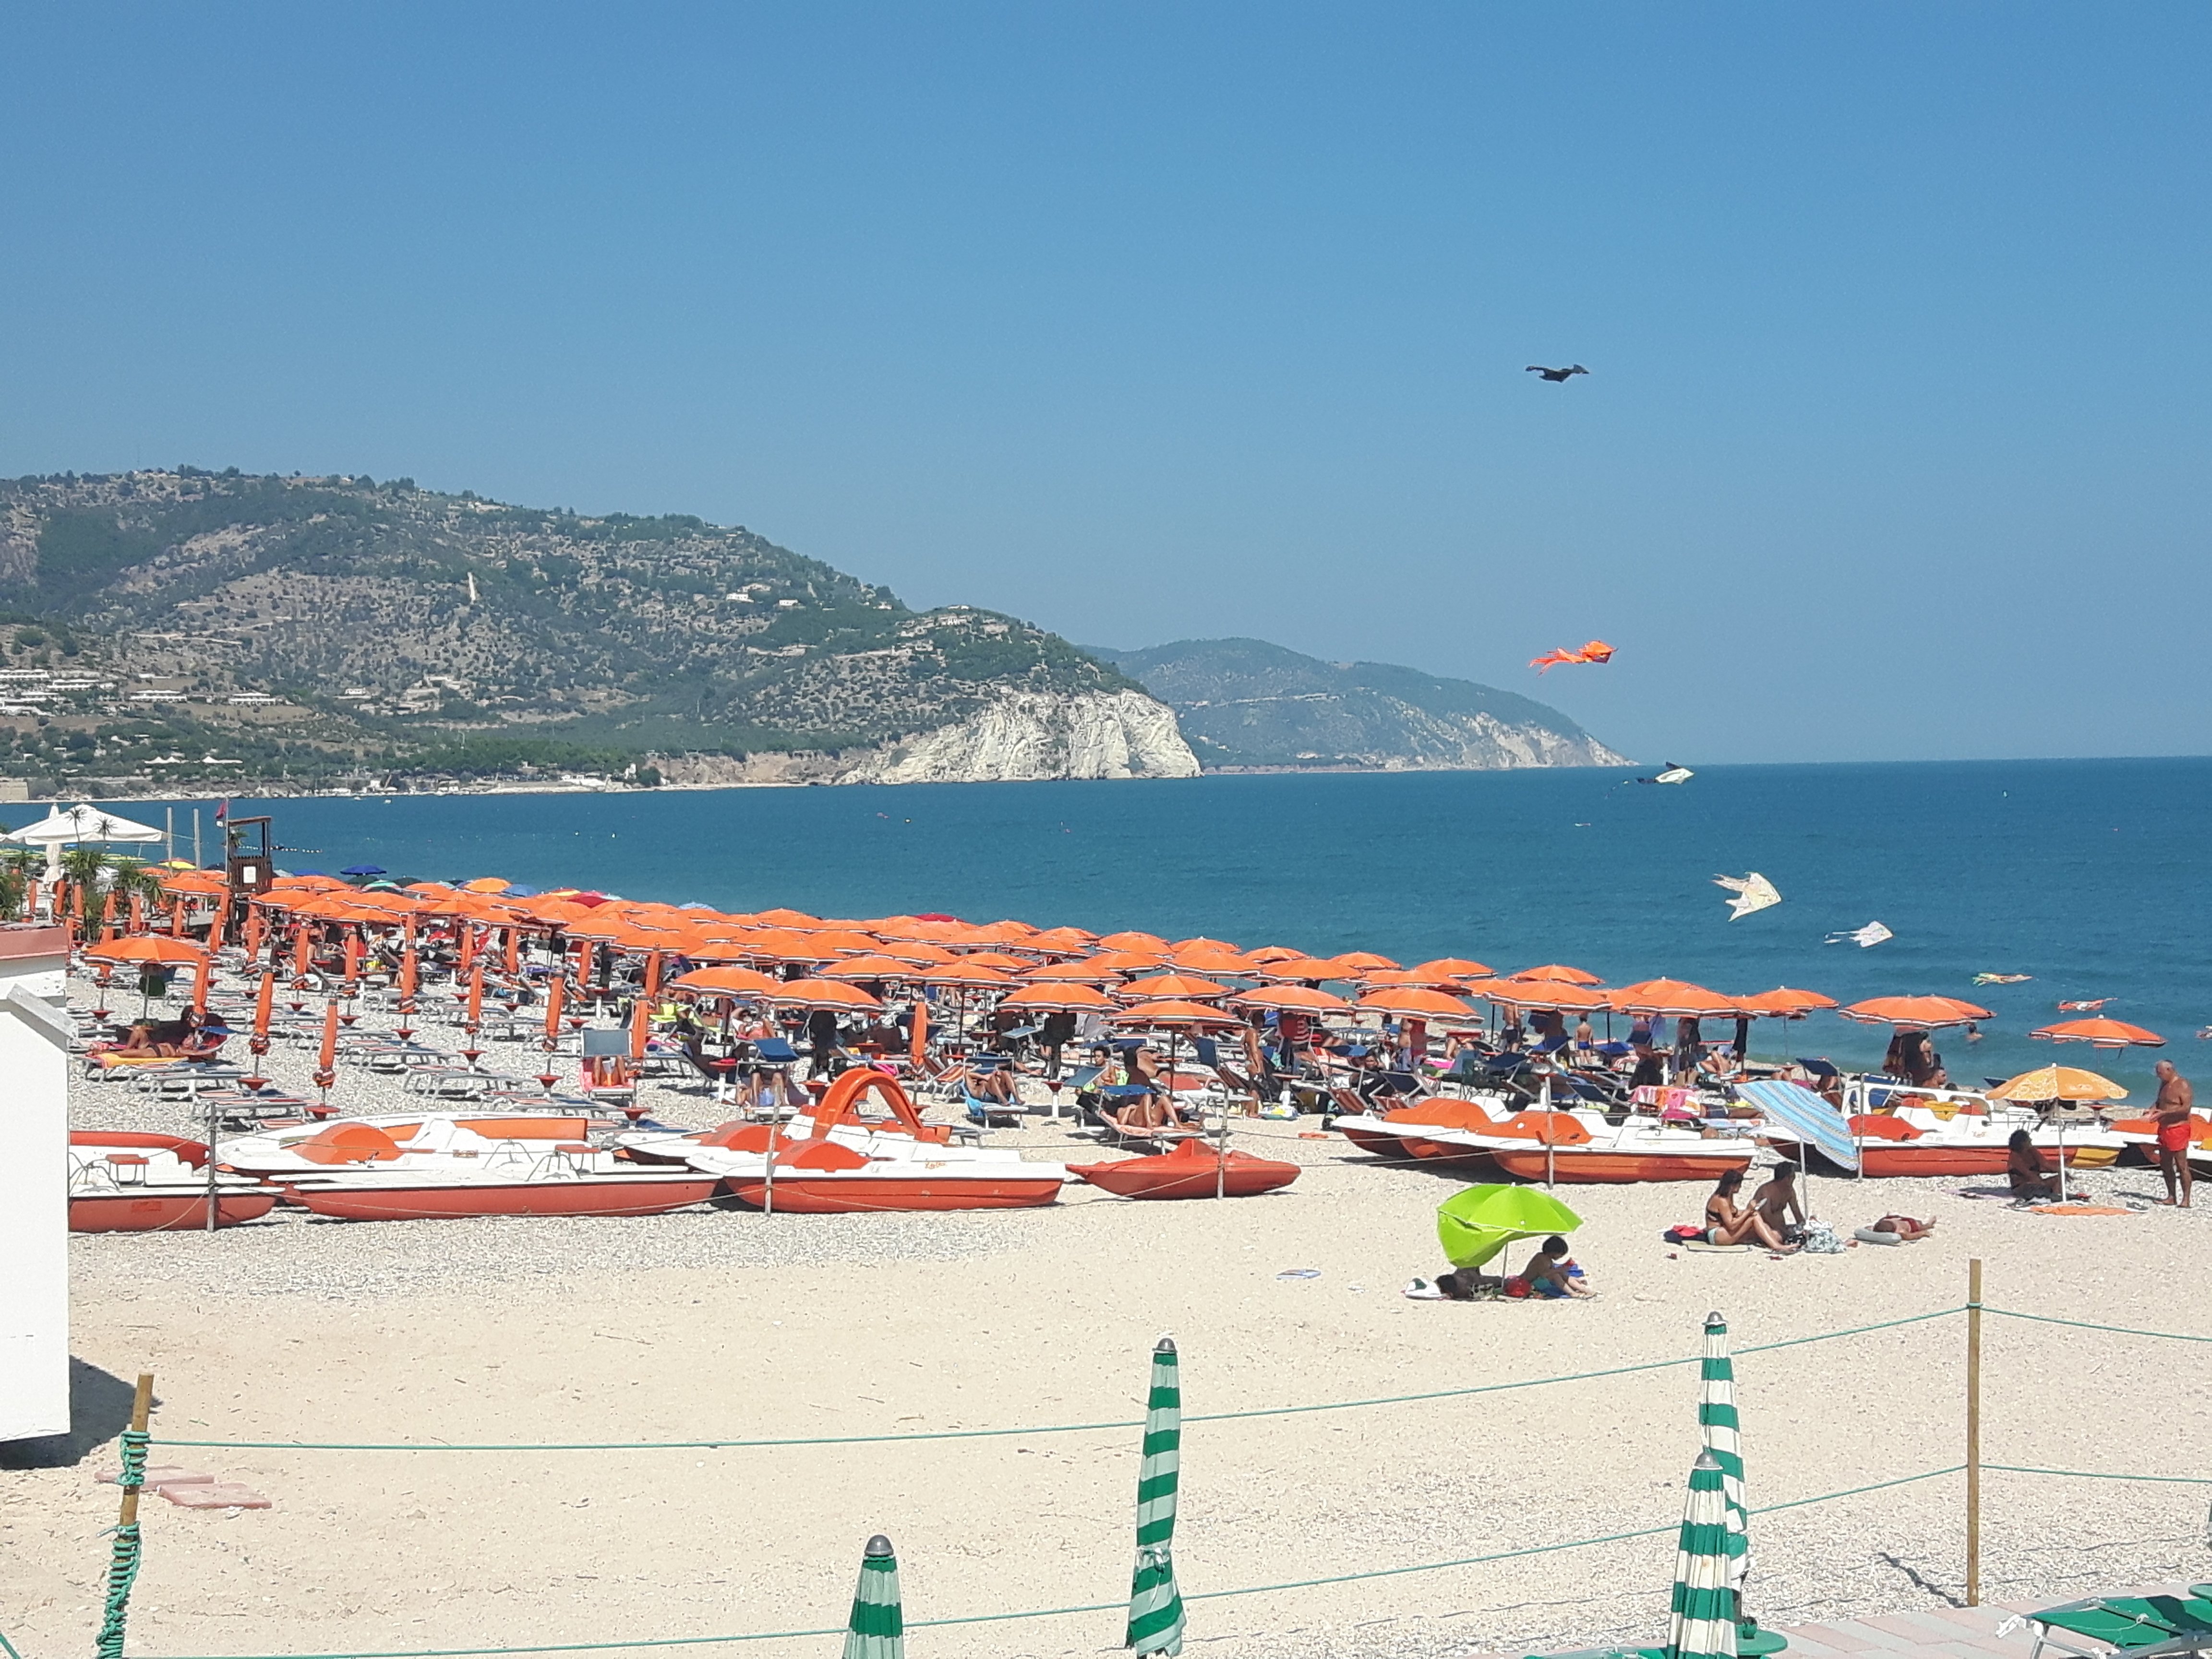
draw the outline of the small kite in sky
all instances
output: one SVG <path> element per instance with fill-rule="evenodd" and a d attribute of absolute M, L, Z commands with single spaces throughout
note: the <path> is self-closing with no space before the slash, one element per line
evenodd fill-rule
<path fill-rule="evenodd" d="M 1678 785 L 1687 781 L 1696 775 L 1692 769 L 1668 762 L 1656 775 L 1650 777 L 1639 777 L 1634 781 L 1639 784 Z"/>
<path fill-rule="evenodd" d="M 1563 384 L 1574 375 L 1587 375 L 1590 372 L 1577 362 L 1568 367 L 1559 368 L 1540 365 L 1528 365 L 1525 372 L 1538 374 L 1545 381 L 1555 384 Z"/>
<path fill-rule="evenodd" d="M 1895 937 L 1891 930 L 1876 920 L 1858 929 L 1832 933 L 1823 942 L 1831 945 L 1847 941 L 1855 943 L 1862 948 L 1869 948 Z"/>
<path fill-rule="evenodd" d="M 1529 665 L 1539 669 L 1540 676 L 1553 665 L 1605 664 L 1614 653 L 1614 647 L 1601 641 L 1592 640 L 1577 649 L 1559 648 L 1530 660 Z"/>
<path fill-rule="evenodd" d="M 2003 974 L 1982 972 L 1975 974 L 1972 982 L 1977 985 L 2014 984 L 2029 981 L 2033 976 L 2023 974 Z"/>
<path fill-rule="evenodd" d="M 1731 921 L 1783 902 L 1783 896 L 1768 878 L 1754 871 L 1742 877 L 1717 876 L 1714 883 L 1738 896 L 1728 901 Z"/>
<path fill-rule="evenodd" d="M 2057 1004 L 2057 1011 L 2073 1012 L 2094 1012 L 2102 1010 L 2116 999 L 2108 997 L 2092 1000 L 2073 1000 L 2061 1001 Z"/>

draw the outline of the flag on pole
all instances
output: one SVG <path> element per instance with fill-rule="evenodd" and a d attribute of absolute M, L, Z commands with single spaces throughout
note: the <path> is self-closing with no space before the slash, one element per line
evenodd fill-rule
<path fill-rule="evenodd" d="M 902 1611 L 896 1561 L 889 1539 L 879 1534 L 867 1540 L 842 1659 L 904 1659 Z"/>
<path fill-rule="evenodd" d="M 1138 1654 L 1180 1655 L 1186 1621 L 1172 1560 L 1172 1538 L 1176 1515 L 1180 1457 L 1180 1404 L 1178 1352 L 1170 1336 L 1162 1336 L 1153 1352 L 1142 1448 L 1138 1497 L 1137 1556 L 1124 1645 Z"/>

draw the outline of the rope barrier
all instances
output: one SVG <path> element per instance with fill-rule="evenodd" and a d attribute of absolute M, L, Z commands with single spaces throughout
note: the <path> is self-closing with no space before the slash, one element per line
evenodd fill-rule
<path fill-rule="evenodd" d="M 232 1449 L 483 1452 L 538 1452 L 724 1449 L 919 1442 L 988 1437 L 1018 1437 L 1142 1427 L 1142 1419 L 1018 1427 L 969 1429 L 842 1436 L 611 1443 L 317 1443 L 163 1438 L 155 1443 L 164 1447 Z M 1184 1425 L 1279 1417 L 1457 1398 L 1608 1377 L 1701 1364 L 1699 1356 L 1692 1355 L 1559 1376 L 1358 1400 L 1185 1415 Z M 1954 1316 L 1966 1310 L 1960 1306 L 1737 1349 L 1738 1356 L 1765 1352 Z"/>
<path fill-rule="evenodd" d="M 2212 1477 L 2192 1477 L 2166 1474 L 2149 1474 L 2058 1469 L 1984 1463 L 1981 1467 L 1985 1470 L 2035 1475 L 2102 1480 L 2212 1486 Z"/>
<path fill-rule="evenodd" d="M 842 1636 L 847 1626 L 839 1626 L 696 1637 L 519 1646 L 297 1655 L 225 1656 L 222 1659 L 493 1659 L 493 1656 L 602 1651 Z M 1183 1593 L 1185 1601 L 1255 1595 L 1457 1568 L 1678 1533 L 1682 1524 L 1678 1521 L 1629 1531 L 1446 1560 L 1227 1589 Z M 1113 1601 L 1011 1613 L 903 1620 L 907 1630 L 1044 1619 L 1103 1612 L 1125 1613 L 1128 1602 L 1125 1597 Z M 1960 1473 L 1964 1465 L 1957 1465 L 1753 1510 L 1754 1516 L 1816 1505 Z"/>
<path fill-rule="evenodd" d="M 2027 1322 L 2057 1325 L 2134 1336 L 2201 1343 L 2212 1342 L 2212 1336 L 2147 1330 L 2027 1313 L 1991 1306 L 1984 1306 L 1982 1311 L 1990 1315 Z"/>

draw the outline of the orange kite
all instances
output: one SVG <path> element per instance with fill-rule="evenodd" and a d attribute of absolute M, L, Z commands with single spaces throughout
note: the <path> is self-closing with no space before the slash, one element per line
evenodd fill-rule
<path fill-rule="evenodd" d="M 1540 676 L 1553 665 L 1601 664 L 1607 663 L 1614 653 L 1614 647 L 1604 641 L 1593 640 L 1577 649 L 1559 648 L 1531 660 L 1529 665 L 1539 669 Z"/>

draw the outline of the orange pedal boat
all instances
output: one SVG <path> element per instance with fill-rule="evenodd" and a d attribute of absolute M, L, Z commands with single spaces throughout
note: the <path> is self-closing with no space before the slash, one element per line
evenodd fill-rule
<path fill-rule="evenodd" d="M 1129 1199 L 1169 1200 L 1251 1196 L 1280 1189 L 1292 1183 L 1301 1172 L 1298 1165 L 1231 1150 L 1224 1154 L 1192 1139 L 1162 1154 L 1100 1164 L 1067 1166 L 1069 1173 L 1095 1186 Z"/>

